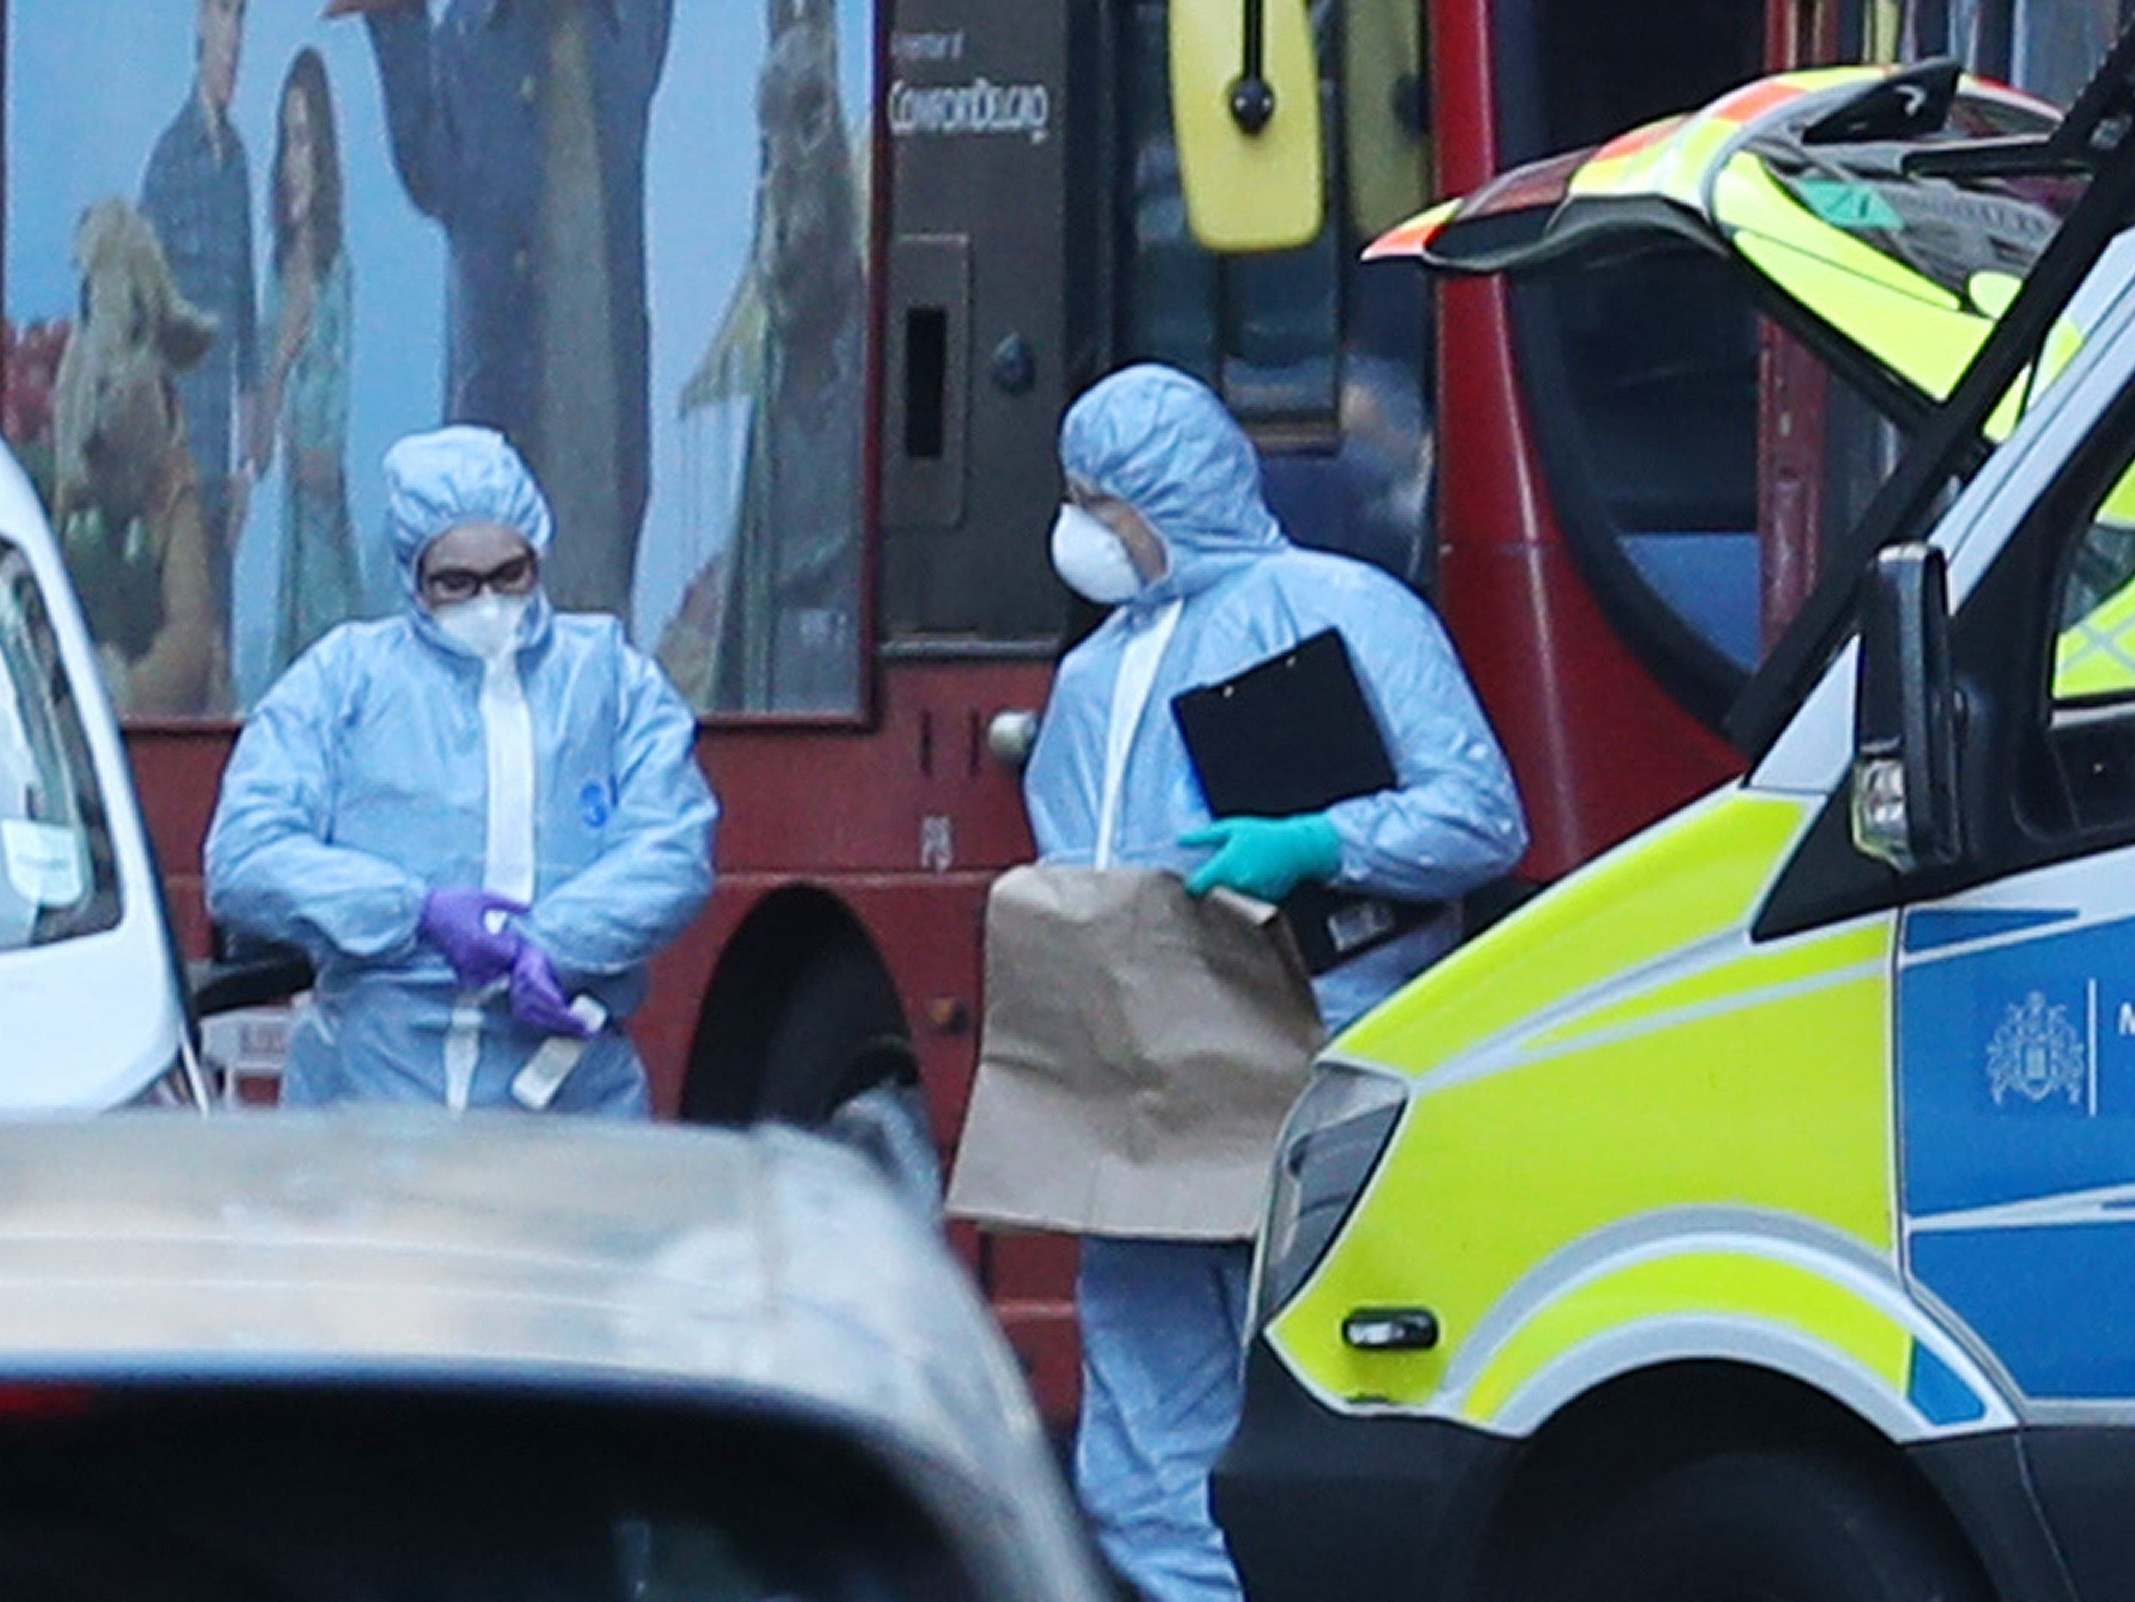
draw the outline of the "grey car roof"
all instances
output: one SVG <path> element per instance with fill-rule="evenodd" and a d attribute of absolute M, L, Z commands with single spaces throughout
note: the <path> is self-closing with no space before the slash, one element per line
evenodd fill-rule
<path fill-rule="evenodd" d="M 0 1375 L 198 1379 L 278 1377 L 581 1387 L 792 1409 L 848 1428 L 891 1456 L 930 1467 L 965 1534 L 1019 1549 L 1020 1595 L 1096 1596 L 1038 1421 L 1004 1341 L 935 1231 L 852 1154 L 789 1129 L 706 1130 L 556 1118 L 468 1117 L 412 1112 L 195 1118 L 170 1112 L 0 1126 Z"/>

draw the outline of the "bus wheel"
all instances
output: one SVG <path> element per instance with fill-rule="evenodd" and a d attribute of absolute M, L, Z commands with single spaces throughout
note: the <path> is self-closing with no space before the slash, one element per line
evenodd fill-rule
<path fill-rule="evenodd" d="M 1551 1541 L 1539 1575 L 1516 1589 L 1523 1602 L 1866 1602 L 1988 1602 L 1990 1594 L 1976 1565 L 1959 1547 L 1946 1519 L 1897 1477 L 1837 1457 L 1778 1451 L 1738 1451 L 1698 1458 L 1635 1485 L 1566 1540 Z"/>
<path fill-rule="evenodd" d="M 813 959 L 789 988 L 766 1037 L 755 1116 L 816 1129 L 861 1151 L 881 1168 L 899 1192 L 931 1216 L 939 1214 L 941 1176 L 914 1054 L 893 989 L 870 953 L 862 949 L 832 949 Z"/>

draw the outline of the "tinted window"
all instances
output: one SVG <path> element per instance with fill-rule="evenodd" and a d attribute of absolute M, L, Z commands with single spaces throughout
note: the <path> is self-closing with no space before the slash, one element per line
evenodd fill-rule
<path fill-rule="evenodd" d="M 2112 489 L 2095 501 L 2071 530 L 2052 618 L 2057 632 L 2053 694 L 2057 702 L 2121 701 L 2135 695 L 2135 464 L 2124 459 Z"/>
<path fill-rule="evenodd" d="M 660 1417 L 520 1397 L 508 1406 L 387 1393 L 246 1391 L 144 1402 L 120 1392 L 88 1397 L 79 1418 L 9 1418 L 0 1428 L 0 1593 L 17 1602 L 622 1602 L 976 1602 L 975 1577 L 908 1489 L 842 1436 L 765 1416 L 738 1420 L 669 1406 Z"/>
<path fill-rule="evenodd" d="M 2039 507 L 2040 533 L 2059 544 L 2048 570 L 2052 580 L 2022 602 L 2046 615 L 2008 619 L 2001 632 L 2011 638 L 2045 638 L 2047 662 L 2044 761 L 2028 765 L 2023 796 L 2030 822 L 2041 828 L 2076 836 L 2126 827 L 2135 800 L 2135 620 L 2135 450 L 2128 445 L 2132 397 L 2125 393 L 2094 430 L 2087 448 L 2072 457 L 2065 488 L 2049 491 Z M 2020 533 L 2004 562 L 2022 563 L 2027 535 Z"/>
<path fill-rule="evenodd" d="M 27 559 L 16 546 L 0 542 L 0 868 L 0 952 L 47 944 L 111 928 L 119 918 L 119 898 L 108 821 L 80 722 L 72 683 L 62 665 L 47 610 Z"/>

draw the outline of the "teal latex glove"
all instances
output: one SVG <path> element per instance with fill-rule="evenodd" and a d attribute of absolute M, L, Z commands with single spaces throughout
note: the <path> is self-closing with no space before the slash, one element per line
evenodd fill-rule
<path fill-rule="evenodd" d="M 1240 817 L 1224 819 L 1182 837 L 1178 844 L 1187 848 L 1213 848 L 1216 854 L 1185 882 L 1189 893 L 1200 898 L 1219 886 L 1267 902 L 1279 902 L 1304 882 L 1330 880 L 1341 868 L 1341 838 L 1323 815 L 1309 814 L 1285 818 Z"/>

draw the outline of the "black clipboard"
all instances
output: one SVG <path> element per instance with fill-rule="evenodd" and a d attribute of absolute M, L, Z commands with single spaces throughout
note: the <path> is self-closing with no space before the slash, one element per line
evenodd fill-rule
<path fill-rule="evenodd" d="M 1383 735 L 1339 631 L 1327 629 L 1227 680 L 1185 692 L 1172 700 L 1172 710 L 1213 817 L 1279 817 L 1322 811 L 1342 800 L 1393 788 L 1399 781 Z M 1440 910 L 1439 905 L 1363 895 L 1316 885 L 1300 887 L 1282 905 L 1309 970 L 1317 975 L 1427 921 Z"/>

